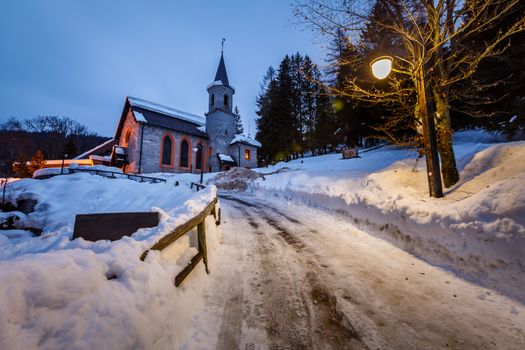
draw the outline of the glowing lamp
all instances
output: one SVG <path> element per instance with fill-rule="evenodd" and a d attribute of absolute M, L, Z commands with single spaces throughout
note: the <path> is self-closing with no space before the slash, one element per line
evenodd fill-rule
<path fill-rule="evenodd" d="M 388 56 L 384 56 L 376 58 L 372 61 L 371 65 L 372 73 L 376 78 L 381 80 L 382 79 L 386 78 L 390 73 L 392 69 L 392 58 Z"/>

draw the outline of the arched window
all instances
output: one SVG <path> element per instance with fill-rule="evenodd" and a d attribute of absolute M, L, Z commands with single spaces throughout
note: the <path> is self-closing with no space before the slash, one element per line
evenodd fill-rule
<path fill-rule="evenodd" d="M 200 170 L 202 168 L 203 156 L 204 156 L 203 149 L 203 145 L 199 143 L 197 146 L 197 148 L 195 168 Z"/>
<path fill-rule="evenodd" d="M 228 95 L 224 95 L 224 106 L 228 106 L 229 104 L 229 99 L 228 101 L 229 96 Z"/>
<path fill-rule="evenodd" d="M 213 106 L 215 102 L 214 103 L 215 97 L 213 93 L 211 96 L 211 105 Z"/>
<path fill-rule="evenodd" d="M 170 136 L 169 135 L 165 135 L 162 142 L 162 148 L 161 165 L 167 166 L 171 166 L 173 162 L 172 161 L 173 156 L 172 152 L 173 146 L 173 142 Z"/>
<path fill-rule="evenodd" d="M 184 139 L 181 143 L 180 150 L 180 159 L 179 166 L 183 168 L 188 168 L 189 166 L 189 145 L 187 141 L 185 140 Z"/>
<path fill-rule="evenodd" d="M 124 147 L 128 147 L 131 134 L 131 130 L 128 129 L 126 132 L 123 144 L 122 146 Z"/>

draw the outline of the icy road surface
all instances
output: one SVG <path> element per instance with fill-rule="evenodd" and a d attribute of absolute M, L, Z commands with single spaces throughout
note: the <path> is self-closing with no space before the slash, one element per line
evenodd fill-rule
<path fill-rule="evenodd" d="M 193 332 L 183 347 L 187 349 L 201 348 L 234 349 L 311 349 L 525 349 L 525 306 L 495 293 L 467 282 L 446 271 L 428 264 L 401 250 L 358 229 L 342 217 L 313 209 L 288 203 L 277 198 L 265 199 L 254 195 L 225 193 L 221 195 L 223 241 L 218 259 L 209 276 L 213 281 L 205 302 L 206 306 L 193 320 Z"/>

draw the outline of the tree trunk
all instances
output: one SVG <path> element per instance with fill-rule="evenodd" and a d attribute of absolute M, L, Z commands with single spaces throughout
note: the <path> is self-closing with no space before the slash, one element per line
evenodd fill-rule
<path fill-rule="evenodd" d="M 427 12 L 429 16 L 429 21 L 432 27 L 432 46 L 436 48 L 430 61 L 434 64 L 434 69 L 431 70 L 433 94 L 435 99 L 436 109 L 435 121 L 436 125 L 438 140 L 438 149 L 441 160 L 441 171 L 443 178 L 444 187 L 450 187 L 459 181 L 459 175 L 456 163 L 452 139 L 453 131 L 451 127 L 449 99 L 449 88 L 444 84 L 448 81 L 449 75 L 449 69 L 447 69 L 445 62 L 445 54 L 442 47 L 443 35 L 441 28 L 439 12 L 431 1 L 427 5 Z M 445 6 L 454 6 L 452 2 L 447 2 Z M 454 31 L 453 25 L 447 30 Z"/>
<path fill-rule="evenodd" d="M 441 160 L 441 168 L 445 187 L 450 187 L 459 181 L 459 174 L 457 168 L 453 146 L 452 138 L 453 132 L 450 122 L 450 111 L 448 103 L 447 93 L 435 91 L 434 96 L 436 100 L 436 110 L 437 108 L 436 122 L 438 137 L 438 148 Z"/>

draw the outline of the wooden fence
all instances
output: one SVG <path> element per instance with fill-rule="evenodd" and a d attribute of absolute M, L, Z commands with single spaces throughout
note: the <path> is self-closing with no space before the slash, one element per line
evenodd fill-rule
<path fill-rule="evenodd" d="M 140 260 L 144 261 L 147 255 L 150 250 L 163 250 L 187 233 L 196 227 L 197 229 L 198 253 L 192 258 L 190 262 L 175 278 L 175 286 L 179 286 L 183 281 L 193 270 L 202 259 L 204 263 L 206 272 L 209 273 L 206 240 L 206 227 L 205 220 L 210 215 L 214 216 L 216 225 L 220 225 L 220 208 L 217 208 L 218 201 L 216 197 L 197 215 L 185 223 L 177 227 L 158 241 L 148 250 L 147 250 L 141 255 Z"/>

